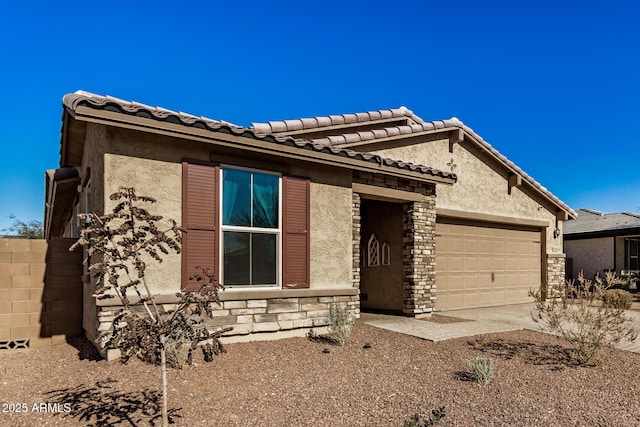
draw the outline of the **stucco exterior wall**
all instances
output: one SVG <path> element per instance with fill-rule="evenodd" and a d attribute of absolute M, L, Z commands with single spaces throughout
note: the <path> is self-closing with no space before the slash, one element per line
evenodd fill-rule
<path fill-rule="evenodd" d="M 562 253 L 562 237 L 554 238 L 553 231 L 556 226 L 555 212 L 551 212 L 539 201 L 534 199 L 520 187 L 513 187 L 509 195 L 508 176 L 488 159 L 468 142 L 454 144 L 453 153 L 449 153 L 449 142 L 447 138 L 433 141 L 417 140 L 415 144 L 396 147 L 381 147 L 373 152 L 382 156 L 430 166 L 441 170 L 452 171 L 458 175 L 457 183 L 451 186 L 441 185 L 437 187 L 437 208 L 510 217 L 513 218 L 548 221 L 549 225 L 546 229 L 546 253 Z M 558 228 L 562 231 L 562 225 L 559 221 Z"/>
<path fill-rule="evenodd" d="M 625 236 L 616 237 L 615 244 L 615 269 L 619 272 L 625 269 Z"/>
<path fill-rule="evenodd" d="M 210 159 L 212 147 L 201 144 L 188 144 L 183 141 L 150 139 L 145 135 L 116 130 L 103 133 L 109 150 L 104 155 L 104 187 L 103 202 L 107 212 L 116 204 L 108 197 L 121 186 L 134 186 L 139 194 L 154 197 L 159 202 L 153 206 L 153 212 L 175 220 L 179 225 L 182 221 L 182 161 L 184 157 L 206 160 Z M 351 172 L 298 165 L 292 165 L 290 171 L 293 175 L 306 176 L 311 179 L 311 189 L 310 223 L 311 229 L 310 266 L 311 289 L 328 289 L 352 287 L 352 205 Z M 181 255 L 169 255 L 163 263 L 147 270 L 149 282 L 153 290 L 160 293 L 174 293 L 180 288 Z M 242 166 L 242 159 L 238 159 L 238 164 Z"/>
<path fill-rule="evenodd" d="M 110 200 L 108 196 L 114 193 L 122 186 L 135 188 L 138 195 L 150 196 L 158 200 L 155 205 L 145 205 L 152 213 L 162 215 L 166 219 L 174 219 L 179 225 L 181 221 L 181 195 L 182 173 L 181 164 L 149 159 L 131 157 L 108 153 L 104 155 L 105 179 L 105 205 L 108 213 L 118 202 Z M 148 265 L 151 267 L 146 270 L 147 282 L 153 292 L 174 293 L 180 289 L 181 277 L 181 255 L 173 253 L 163 257 L 163 262 L 159 264 L 148 257 Z M 170 227 L 169 222 L 165 221 L 166 228 Z"/>
<path fill-rule="evenodd" d="M 107 128 L 102 125 L 88 123 L 87 125 L 84 150 L 83 154 L 82 173 L 86 173 L 87 168 L 90 168 L 91 180 L 92 185 L 90 199 L 90 206 L 92 211 L 100 214 L 104 214 L 105 202 L 105 190 L 102 184 L 104 175 L 104 169 L 103 156 L 106 151 L 107 139 Z"/>
<path fill-rule="evenodd" d="M 310 289 L 299 290 L 231 288 L 221 292 L 222 305 L 216 308 L 215 318 L 210 326 L 232 326 L 234 330 L 224 335 L 237 336 L 252 334 L 287 333 L 295 329 L 304 332 L 304 328 L 321 327 L 326 324 L 329 304 L 338 303 L 347 307 L 354 317 L 359 317 L 359 293 L 353 284 L 352 226 L 353 194 L 351 188 L 352 171 L 293 162 L 274 165 L 273 170 L 310 178 L 310 218 L 311 236 L 310 259 Z M 269 162 L 259 158 L 248 159 L 263 166 L 254 166 L 244 157 L 231 157 L 227 151 L 219 153 L 209 144 L 89 124 L 82 168 L 91 167 L 91 203 L 97 213 L 108 213 L 116 204 L 108 197 L 121 186 L 135 187 L 138 194 L 156 198 L 157 202 L 152 209 L 153 213 L 182 222 L 182 162 L 184 158 L 208 161 L 217 155 L 226 158 L 223 163 L 271 171 Z M 174 294 L 180 289 L 181 275 L 181 256 L 173 254 L 165 257 L 162 264 L 149 260 L 153 267 L 147 269 L 147 279 L 153 293 L 170 308 L 175 299 Z M 109 330 L 115 312 L 120 306 L 97 305 L 91 294 L 95 286 L 86 281 L 85 288 L 83 324 L 90 339 L 96 339 L 99 332 Z"/>
<path fill-rule="evenodd" d="M 600 238 L 573 240 L 567 240 L 564 244 L 567 257 L 572 259 L 573 271 L 569 275 L 576 277 L 581 270 L 586 278 L 592 278 L 597 272 L 602 276 L 605 269 L 614 269 L 614 237 L 607 237 L 605 238 Z"/>
<path fill-rule="evenodd" d="M 323 288 L 352 287 L 352 192 L 349 188 L 311 181 L 311 200 L 310 223 L 311 230 L 310 253 L 310 270 L 311 288 Z"/>

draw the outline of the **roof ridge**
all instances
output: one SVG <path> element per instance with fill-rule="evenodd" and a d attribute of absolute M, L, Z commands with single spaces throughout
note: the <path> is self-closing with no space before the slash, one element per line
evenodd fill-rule
<path fill-rule="evenodd" d="M 585 208 L 581 208 L 577 210 L 580 211 L 582 211 L 590 214 L 602 216 L 606 215 L 606 213 L 599 211 L 598 211 L 591 209 Z"/>
<path fill-rule="evenodd" d="M 424 121 L 405 106 L 400 106 L 399 108 L 376 110 L 361 112 L 299 118 L 295 119 L 267 121 L 268 122 L 252 122 L 249 127 L 259 134 L 273 134 L 298 130 L 315 129 L 320 129 L 325 127 L 342 125 L 346 124 L 365 123 L 388 119 L 400 118 L 407 117 L 419 123 Z"/>
<path fill-rule="evenodd" d="M 461 128 L 463 124 L 459 119 L 454 117 L 444 120 L 438 120 L 408 125 L 401 125 L 386 127 L 379 129 L 352 132 L 324 137 L 311 139 L 311 141 L 332 146 L 357 142 L 361 142 L 372 141 L 376 139 L 387 138 L 406 134 L 410 134 L 418 132 L 436 130 L 452 127 Z"/>

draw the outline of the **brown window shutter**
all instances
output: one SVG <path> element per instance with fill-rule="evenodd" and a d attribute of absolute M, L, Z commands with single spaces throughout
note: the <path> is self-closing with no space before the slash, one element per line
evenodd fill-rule
<path fill-rule="evenodd" d="M 210 268 L 218 279 L 219 276 L 218 247 L 219 238 L 218 217 L 219 185 L 218 181 L 219 171 L 219 166 L 183 162 L 182 211 L 184 233 L 182 244 L 182 282 L 181 287 L 183 291 L 199 290 L 199 284 L 195 281 L 189 279 L 190 275 L 198 271 L 194 268 L 198 266 Z"/>
<path fill-rule="evenodd" d="M 284 176 L 283 182 L 283 288 L 310 288 L 310 181 L 307 179 Z"/>

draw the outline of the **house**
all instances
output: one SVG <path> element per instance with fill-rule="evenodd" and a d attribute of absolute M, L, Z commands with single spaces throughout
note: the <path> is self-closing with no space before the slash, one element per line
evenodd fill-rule
<path fill-rule="evenodd" d="M 138 193 L 158 198 L 157 213 L 176 220 L 186 229 L 182 255 L 174 255 L 147 273 L 160 302 L 171 304 L 178 289 L 194 289 L 188 278 L 196 265 L 210 266 L 227 289 L 220 294 L 222 303 L 211 326 L 234 326 L 232 334 L 303 333 L 306 328 L 325 325 L 329 303 L 344 303 L 356 317 L 362 309 L 422 317 L 439 310 L 529 302 L 528 291 L 556 285 L 564 278 L 563 223 L 576 213 L 456 118 L 428 123 L 405 108 L 253 124 L 247 127 L 80 91 L 64 96 L 60 168 L 47 173 L 46 236 L 77 236 L 80 225 L 73 214 L 84 211 L 109 212 L 113 205 L 108 196 L 120 186 L 134 186 Z M 83 326 L 90 338 L 110 326 L 114 308 L 112 300 L 95 301 L 86 275 Z"/>
<path fill-rule="evenodd" d="M 591 278 L 597 274 L 602 276 L 604 272 L 614 270 L 620 275 L 630 271 L 637 274 L 640 269 L 638 262 L 638 256 L 640 240 L 640 215 L 628 212 L 610 213 L 604 213 L 587 209 L 579 209 L 577 218 L 565 223 L 564 236 L 564 247 L 570 264 L 567 269 L 567 275 L 576 278 L 581 271 L 586 278 Z"/>

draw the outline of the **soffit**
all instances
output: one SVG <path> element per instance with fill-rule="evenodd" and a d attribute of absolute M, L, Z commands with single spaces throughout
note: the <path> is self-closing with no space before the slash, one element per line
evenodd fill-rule
<path fill-rule="evenodd" d="M 45 184 L 46 188 L 45 203 L 45 223 L 44 225 L 46 238 L 63 236 L 65 226 L 71 215 L 75 200 L 77 196 L 77 188 L 81 181 L 77 168 L 68 168 L 64 168 L 49 170 L 45 171 Z"/>

